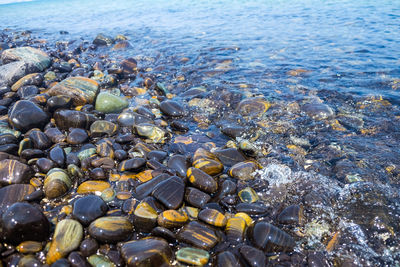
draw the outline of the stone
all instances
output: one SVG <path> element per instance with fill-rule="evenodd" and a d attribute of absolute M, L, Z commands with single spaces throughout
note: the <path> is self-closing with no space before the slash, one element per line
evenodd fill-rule
<path fill-rule="evenodd" d="M 108 209 L 108 207 L 101 197 L 94 195 L 88 195 L 77 200 L 73 203 L 73 207 L 72 216 L 78 220 L 82 225 L 86 226 L 96 219 L 105 215 Z"/>
<path fill-rule="evenodd" d="M 72 251 L 76 250 L 79 246 L 83 236 L 83 227 L 78 221 L 70 219 L 65 219 L 58 222 L 56 226 L 50 247 L 46 257 L 46 263 L 49 265 L 66 256 Z"/>
<path fill-rule="evenodd" d="M 254 179 L 255 176 L 254 173 L 258 168 L 256 164 L 254 162 L 248 161 L 250 162 L 241 162 L 234 165 L 229 169 L 228 174 L 232 177 L 241 180 L 245 181 Z"/>
<path fill-rule="evenodd" d="M 238 195 L 241 201 L 244 202 L 249 203 L 253 203 L 259 200 L 259 198 L 256 192 L 250 187 L 246 187 L 238 193 Z"/>
<path fill-rule="evenodd" d="M 246 222 L 244 218 L 238 217 L 228 218 L 226 225 L 225 231 L 227 239 L 227 241 L 231 243 L 231 244 L 235 244 L 239 243 L 243 241 L 246 228 Z"/>
<path fill-rule="evenodd" d="M 178 102 L 171 100 L 166 100 L 160 103 L 160 110 L 165 114 L 168 116 L 173 117 L 177 117 L 182 116 L 185 114 L 185 110 L 183 106 Z"/>
<path fill-rule="evenodd" d="M 50 88 L 47 93 L 51 96 L 66 95 L 71 97 L 74 105 L 78 106 L 88 104 L 92 104 L 95 99 L 99 89 L 98 83 L 94 80 L 88 78 L 82 77 L 70 77 L 57 84 Z"/>
<path fill-rule="evenodd" d="M 244 156 L 235 148 L 227 148 L 225 149 L 221 149 L 213 151 L 213 152 L 218 158 L 221 161 L 224 166 L 229 167 L 230 167 L 236 164 L 237 163 L 242 162 L 246 160 Z"/>
<path fill-rule="evenodd" d="M 148 238 L 134 241 L 130 241 L 122 245 L 120 250 L 123 258 L 125 262 L 128 267 L 145 266 L 169 266 L 172 259 L 173 255 L 172 251 L 169 245 L 165 240 L 157 238 Z"/>
<path fill-rule="evenodd" d="M 35 188 L 32 185 L 28 184 L 13 184 L 0 188 L 0 213 L 1 213 L 6 210 L 9 206 L 17 202 L 23 201 L 25 197 L 35 192 Z"/>
<path fill-rule="evenodd" d="M 158 217 L 156 210 L 146 202 L 142 200 L 142 202 L 138 204 L 134 211 L 134 225 L 137 230 L 145 232 L 149 232 L 156 226 L 157 222 L 157 215 Z"/>
<path fill-rule="evenodd" d="M 95 254 L 88 257 L 87 260 L 89 262 L 91 266 L 106 267 L 115 267 L 115 264 L 111 262 L 108 258 L 102 255 L 99 255 Z"/>
<path fill-rule="evenodd" d="M 111 187 L 110 183 L 109 183 L 105 181 L 90 180 L 82 183 L 78 186 L 77 193 L 79 194 L 96 193 L 100 193 L 107 189 Z"/>
<path fill-rule="evenodd" d="M 271 105 L 269 102 L 262 98 L 258 97 L 255 97 L 251 98 L 247 98 L 243 100 L 239 103 L 237 108 L 237 112 L 243 116 L 252 118 L 256 118 L 261 116 L 262 115 L 269 109 Z"/>
<path fill-rule="evenodd" d="M 319 120 L 327 119 L 333 116 L 334 115 L 334 111 L 327 105 L 322 103 L 307 103 L 309 104 L 304 104 L 301 108 L 307 115 L 314 119 Z"/>
<path fill-rule="evenodd" d="M 239 251 L 242 256 L 245 260 L 248 265 L 252 267 L 266 266 L 266 256 L 264 252 L 251 246 L 245 245 L 241 247 L 240 247 Z"/>
<path fill-rule="evenodd" d="M 282 230 L 278 228 L 273 225 L 266 222 L 261 221 L 252 225 L 249 229 L 248 234 L 249 238 L 256 247 L 262 250 L 267 253 L 272 252 L 285 252 L 292 251 L 295 245 L 294 239 L 288 234 Z"/>
<path fill-rule="evenodd" d="M 223 227 L 226 225 L 227 221 L 227 219 L 224 214 L 223 214 L 217 210 L 213 209 L 204 209 L 200 211 L 198 215 L 199 220 L 200 220 L 208 224 L 218 227 Z"/>
<path fill-rule="evenodd" d="M 42 84 L 43 80 L 43 75 L 40 73 L 33 73 L 25 76 L 20 79 L 15 83 L 12 85 L 11 90 L 15 92 L 16 91 L 25 86 L 30 85 L 40 86 Z"/>
<path fill-rule="evenodd" d="M 62 109 L 55 112 L 54 113 L 54 117 L 57 127 L 63 130 L 67 130 L 70 128 L 77 128 L 88 129 L 91 125 L 96 119 L 92 114 L 88 114 L 84 112 L 73 110 L 68 110 Z"/>
<path fill-rule="evenodd" d="M 33 128 L 38 128 L 43 129 L 44 126 L 49 122 L 50 118 L 47 113 L 46 113 L 37 105 L 30 101 L 25 100 L 21 100 L 16 102 L 9 112 L 9 122 L 16 130 L 20 131 L 25 132 Z"/>
<path fill-rule="evenodd" d="M 29 138 L 32 142 L 34 148 L 42 150 L 45 150 L 49 148 L 52 144 L 51 140 L 48 138 L 46 134 L 41 131 L 37 130 L 34 130 L 29 133 Z"/>
<path fill-rule="evenodd" d="M 31 253 L 36 253 L 42 250 L 42 243 L 38 241 L 24 241 L 20 243 L 16 248 L 18 252 L 26 254 Z"/>
<path fill-rule="evenodd" d="M 72 185 L 72 181 L 65 170 L 57 168 L 52 168 L 47 174 L 43 184 L 43 190 L 47 198 L 52 199 L 59 197 L 63 195 L 70 189 Z"/>
<path fill-rule="evenodd" d="M 56 95 L 58 96 L 53 96 L 48 99 L 46 103 L 47 109 L 48 107 L 49 112 L 53 112 L 57 110 L 58 109 L 69 109 L 72 105 L 72 99 L 70 96 L 64 95 Z"/>
<path fill-rule="evenodd" d="M 30 167 L 27 165 L 16 160 L 6 159 L 1 161 L 0 162 L 0 185 L 2 185 L 24 183 L 28 182 L 31 177 L 33 173 Z"/>
<path fill-rule="evenodd" d="M 169 209 L 176 209 L 181 206 L 183 201 L 185 185 L 181 178 L 177 177 L 178 176 L 174 176 L 157 184 L 152 193 L 152 195 Z"/>
<path fill-rule="evenodd" d="M 111 216 L 107 217 L 102 217 L 97 219 L 90 224 L 88 229 L 91 236 L 97 240 L 102 242 L 109 243 L 115 243 L 126 240 L 131 235 L 133 231 L 133 227 L 127 218 L 119 216 Z"/>
<path fill-rule="evenodd" d="M 44 52 L 38 49 L 30 47 L 19 47 L 17 48 L 12 48 L 6 50 L 1 53 L 1 59 L 4 64 L 14 61 L 21 61 L 27 63 L 36 69 L 36 71 L 41 72 L 51 65 L 51 58 Z"/>
<path fill-rule="evenodd" d="M 8 208 L 2 215 L 1 219 L 0 234 L 5 240 L 14 244 L 18 244 L 24 241 L 44 241 L 48 238 L 50 231 L 50 224 L 46 217 L 41 210 L 37 207 L 28 203 L 21 202 L 19 203 L 15 203 Z"/>
<path fill-rule="evenodd" d="M 169 158 L 167 165 L 170 168 L 176 171 L 178 175 L 182 177 L 186 177 L 187 169 L 190 167 L 188 162 L 187 161 L 185 156 L 181 155 L 173 155 L 173 156 Z"/>
<path fill-rule="evenodd" d="M 176 254 L 176 257 L 178 261 L 186 263 L 191 265 L 202 266 L 208 263 L 208 262 L 210 255 L 207 251 L 201 249 L 188 247 L 186 247 L 178 250 Z"/>
<path fill-rule="evenodd" d="M 157 220 L 159 226 L 167 228 L 177 228 L 183 226 L 189 219 L 188 215 L 184 212 L 182 212 L 175 210 L 166 210 L 159 214 Z"/>
<path fill-rule="evenodd" d="M 236 255 L 229 251 L 223 251 L 217 255 L 217 262 L 216 266 L 219 267 L 242 267 L 243 265 L 241 263 L 239 259 Z M 260 267 L 263 266 L 265 265 L 260 265 Z"/>
<path fill-rule="evenodd" d="M 146 182 L 141 184 L 135 188 L 136 194 L 139 199 L 143 199 L 145 197 L 150 195 L 154 189 L 157 184 L 169 178 L 170 178 L 170 176 L 166 174 L 161 174 Z"/>
<path fill-rule="evenodd" d="M 211 198 L 211 196 L 196 188 L 192 187 L 186 187 L 185 196 L 185 201 L 189 204 L 193 206 L 198 208 L 202 208 L 204 205 L 208 203 L 208 202 Z"/>
<path fill-rule="evenodd" d="M 99 247 L 99 246 L 98 242 L 94 239 L 89 237 L 83 240 L 80 245 L 80 251 L 83 256 L 86 257 L 96 253 Z"/>
<path fill-rule="evenodd" d="M 112 38 L 103 34 L 98 34 L 94 40 L 93 39 L 93 44 L 101 46 L 109 46 L 113 44 L 114 42 Z"/>
<path fill-rule="evenodd" d="M 29 64 L 25 62 L 21 61 L 15 61 L 17 62 L 13 62 L 0 66 L 0 85 L 6 86 L 10 86 L 12 85 L 27 74 L 30 73 L 35 72 L 34 68 Z"/>
<path fill-rule="evenodd" d="M 96 120 L 90 127 L 90 133 L 91 137 L 100 137 L 105 135 L 110 136 L 114 135 L 117 131 L 118 130 L 118 126 L 115 124 L 111 122 L 103 120 Z"/>
<path fill-rule="evenodd" d="M 214 178 L 209 175 L 201 170 L 196 168 L 190 167 L 187 172 L 187 176 L 189 180 L 193 185 L 199 189 L 208 193 L 213 193 L 217 191 L 218 187 L 218 185 Z"/>
<path fill-rule="evenodd" d="M 126 98 L 117 96 L 113 94 L 106 92 L 102 92 L 100 93 L 99 93 L 96 99 L 95 108 L 98 111 L 105 113 L 117 113 L 121 112 L 124 108 L 128 107 L 129 103 Z"/>
<path fill-rule="evenodd" d="M 70 132 L 67 137 L 67 141 L 69 144 L 76 145 L 82 144 L 88 141 L 89 137 L 89 136 L 86 130 L 77 128 L 73 128 L 69 130 L 71 131 Z"/>
<path fill-rule="evenodd" d="M 192 221 L 185 225 L 178 233 L 177 237 L 179 241 L 187 243 L 202 249 L 209 250 L 217 244 L 219 240 L 214 230 L 210 227 L 202 223 L 196 221 Z"/>

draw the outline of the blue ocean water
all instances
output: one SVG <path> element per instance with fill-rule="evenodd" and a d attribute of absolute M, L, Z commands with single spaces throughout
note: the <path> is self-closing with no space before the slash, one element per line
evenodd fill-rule
<path fill-rule="evenodd" d="M 242 82 L 252 84 L 267 95 L 274 89 L 290 92 L 295 87 L 301 86 L 311 90 L 327 89 L 358 94 L 377 94 L 385 96 L 393 102 L 398 102 L 399 92 L 393 88 L 393 82 L 400 77 L 399 59 L 400 49 L 400 36 L 398 32 L 400 25 L 400 2 L 396 1 L 343 0 L 339 1 L 292 0 L 286 1 L 262 1 L 258 0 L 240 1 L 167 1 L 155 0 L 121 1 L 92 0 L 86 1 L 39 0 L 37 1 L 0 5 L 0 27 L 21 30 L 30 30 L 37 34 L 50 40 L 59 40 L 71 38 L 85 38 L 92 40 L 96 34 L 101 32 L 112 36 L 121 33 L 127 35 L 134 44 L 134 52 L 149 56 L 161 55 L 176 56 L 183 55 L 193 59 L 210 50 L 210 60 L 233 60 L 232 70 L 222 78 L 229 83 Z M 295 84 L 285 75 L 288 71 L 299 68 L 312 72 L 300 81 L 296 80 Z M 241 49 L 233 53 L 214 51 L 225 47 L 236 47 Z M 58 33 L 62 30 L 70 32 L 69 36 L 62 36 Z"/>

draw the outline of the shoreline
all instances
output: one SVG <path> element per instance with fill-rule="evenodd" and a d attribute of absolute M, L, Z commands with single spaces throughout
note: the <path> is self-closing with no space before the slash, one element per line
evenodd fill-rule
<path fill-rule="evenodd" d="M 153 69 L 143 68 L 140 59 L 121 57 L 133 44 L 123 36 L 113 38 L 99 35 L 93 41 L 56 46 L 31 40 L 28 33 L 21 36 L 19 46 L 37 46 L 48 55 L 34 50 L 8 54 L 2 45 L 1 56 L 10 65 L 17 57 L 26 72 L 18 73 L 9 65 L 4 73 L 19 74 L 8 78 L 8 85 L 2 88 L 2 136 L 0 171 L 3 183 L 0 189 L 0 206 L 6 211 L 12 203 L 7 203 L 10 187 L 7 183 L 32 184 L 28 191 L 17 191 L 22 200 L 40 204 L 39 222 L 43 228 L 43 213 L 53 226 L 43 230 L 48 239 L 37 237 L 42 246 L 34 258 L 16 252 L 8 255 L 6 261 L 21 259 L 51 263 L 59 259 L 52 258 L 44 244 L 64 229 L 57 226 L 63 220 L 68 227 L 76 227 L 89 234 L 90 238 L 70 237 L 80 245 L 84 242 L 101 243 L 99 253 L 109 257 L 93 256 L 93 261 L 129 263 L 132 251 L 144 255 L 145 236 L 163 237 L 170 245 L 151 237 L 151 248 L 160 248 L 151 260 L 159 261 L 160 254 L 172 261 L 177 251 L 181 262 L 188 260 L 187 254 L 214 266 L 238 258 L 245 263 L 254 260 L 270 265 L 317 261 L 353 266 L 397 261 L 399 257 L 394 252 L 392 260 L 372 254 L 363 255 L 371 245 L 353 235 L 360 230 L 384 250 L 398 239 L 395 218 L 388 217 L 391 212 L 397 215 L 394 203 L 399 196 L 396 186 L 397 165 L 385 175 L 367 177 L 354 174 L 353 159 L 330 144 L 325 145 L 325 136 L 339 136 L 351 144 L 360 136 L 379 137 L 379 130 L 397 132 L 392 124 L 375 128 L 374 122 L 346 113 L 340 113 L 335 105 L 335 92 L 328 92 L 319 99 L 329 99 L 329 105 L 318 101 L 294 102 L 263 98 L 261 94 L 239 93 L 226 89 L 212 90 L 201 85 L 189 88 L 173 86 Z M 397 108 L 384 99 L 376 98 L 355 99 L 346 94 L 339 94 L 351 105 L 374 115 L 381 111 L 396 118 Z M 96 202 L 93 213 L 101 215 L 89 221 L 80 220 L 79 199 L 84 207 Z M 7 173 L 7 168 L 16 161 L 22 164 L 21 181 Z M 66 246 L 64 254 L 86 261 L 82 248 Z M 215 240 L 209 243 L 187 237 L 197 232 L 212 236 Z M 307 70 L 296 69 L 287 74 L 294 77 L 309 75 Z M 335 165 L 333 169 L 318 160 L 321 152 Z M 118 60 L 107 56 L 110 51 L 121 51 Z M 309 130 L 297 129 L 290 121 L 298 122 Z M 18 245 L 21 240 L 6 239 L 4 243 Z M 263 243 L 262 238 L 273 238 L 276 244 Z M 354 243 L 361 246 L 356 255 L 352 254 Z M 35 123 L 23 120 L 32 113 Z M 176 82 L 187 79 L 184 73 L 176 78 Z M 187 251 L 181 248 L 188 245 L 197 249 Z M 112 230 L 109 237 L 103 234 L 110 226 Z M 34 210 L 38 209 L 34 204 L 23 204 Z M 53 241 L 49 249 L 62 245 Z M 119 225 L 106 220 L 111 216 Z M 368 205 L 374 205 L 377 210 L 370 210 Z M 22 117 L 17 113 L 28 110 Z M 127 235 L 135 241 L 128 243 Z M 3 244 L 2 253 L 8 252 Z"/>

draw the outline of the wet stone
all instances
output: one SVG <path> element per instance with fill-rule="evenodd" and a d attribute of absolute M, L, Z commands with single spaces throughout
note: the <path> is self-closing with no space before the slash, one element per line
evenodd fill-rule
<path fill-rule="evenodd" d="M 239 251 L 242 256 L 245 260 L 248 265 L 252 267 L 266 266 L 266 257 L 263 251 L 247 245 L 243 245 L 245 246 L 240 247 Z"/>
<path fill-rule="evenodd" d="M 133 58 L 127 58 L 129 59 L 125 59 L 120 62 L 120 65 L 123 71 L 123 74 L 128 75 L 130 75 L 136 73 L 137 69 L 137 61 Z"/>
<path fill-rule="evenodd" d="M 34 147 L 34 148 L 44 150 L 49 148 L 52 144 L 51 140 L 48 138 L 46 134 L 38 130 L 33 130 L 35 131 L 31 131 L 29 135 L 29 139 L 30 139 Z"/>
<path fill-rule="evenodd" d="M 28 99 L 29 97 L 37 95 L 39 92 L 39 91 L 38 87 L 31 85 L 27 85 L 29 86 L 24 86 L 19 89 L 17 93 L 21 100 L 22 99 Z"/>
<path fill-rule="evenodd" d="M 196 221 L 192 221 L 185 225 L 179 232 L 177 236 L 179 241 L 184 242 L 203 249 L 208 250 L 214 247 L 218 242 L 218 238 L 214 230 L 206 225 Z"/>
<path fill-rule="evenodd" d="M 151 232 L 152 235 L 158 237 L 165 239 L 169 242 L 171 243 L 175 243 L 176 241 L 176 235 L 170 230 L 166 228 L 157 226 L 158 227 L 153 228 Z"/>
<path fill-rule="evenodd" d="M 58 109 L 69 109 L 72 105 L 72 99 L 70 96 L 64 95 L 58 95 L 50 97 L 48 100 L 47 99 L 46 105 L 49 111 L 52 112 L 56 111 Z"/>
<path fill-rule="evenodd" d="M 185 212 L 181 212 L 176 210 L 166 210 L 159 214 L 157 220 L 159 226 L 167 228 L 177 228 L 183 226 L 189 219 L 189 218 Z"/>
<path fill-rule="evenodd" d="M 86 257 L 96 253 L 99 247 L 99 246 L 96 240 L 92 238 L 85 238 L 81 243 L 79 248 L 81 253 L 84 257 Z"/>
<path fill-rule="evenodd" d="M 153 150 L 148 153 L 146 157 L 147 157 L 148 160 L 155 160 L 159 162 L 162 162 L 167 156 L 167 152 L 159 150 Z"/>
<path fill-rule="evenodd" d="M 98 111 L 105 113 L 117 113 L 121 112 L 124 108 L 128 107 L 129 103 L 126 98 L 117 96 L 113 94 L 106 92 L 102 92 L 100 93 L 99 93 L 96 99 L 95 108 Z"/>
<path fill-rule="evenodd" d="M 301 108 L 306 114 L 314 119 L 321 120 L 326 119 L 334 115 L 334 113 L 333 111 L 328 105 L 320 103 L 310 103 L 302 106 L 302 108 Z"/>
<path fill-rule="evenodd" d="M 54 162 L 60 167 L 64 167 L 65 163 L 66 157 L 64 149 L 62 149 L 59 145 L 55 145 L 50 151 L 49 154 L 49 158 Z"/>
<path fill-rule="evenodd" d="M 21 258 L 18 263 L 18 267 L 25 267 L 38 266 L 42 266 L 41 262 L 32 255 L 26 255 Z M 12 266 L 14 266 L 13 264 Z"/>
<path fill-rule="evenodd" d="M 157 184 L 152 193 L 152 195 L 169 209 L 176 209 L 181 206 L 183 201 L 185 185 L 181 178 L 177 177 L 178 176 L 174 176 Z"/>
<path fill-rule="evenodd" d="M 88 141 L 89 137 L 87 132 L 85 131 L 87 130 L 76 128 L 72 128 L 74 129 L 70 129 L 70 132 L 67 137 L 67 142 L 70 144 L 75 145 L 82 144 Z"/>
<path fill-rule="evenodd" d="M 169 178 L 170 178 L 170 176 L 166 174 L 161 174 L 144 183 L 137 186 L 135 190 L 137 195 L 139 199 L 141 199 L 151 194 L 157 184 Z"/>
<path fill-rule="evenodd" d="M 16 247 L 17 251 L 18 251 L 25 254 L 32 253 L 36 253 L 42 250 L 42 243 L 37 241 L 24 241 L 21 243 Z"/>
<path fill-rule="evenodd" d="M 252 98 L 248 98 L 243 100 L 238 104 L 237 111 L 243 116 L 252 118 L 256 118 L 261 116 L 262 115 L 270 108 L 271 104 L 267 101 L 262 98 L 256 97 Z"/>
<path fill-rule="evenodd" d="M 29 166 L 18 161 L 16 160 L 6 159 L 1 161 L 0 162 L 0 184 L 3 185 L 11 184 L 24 183 L 28 182 L 31 177 L 34 174 Z"/>
<path fill-rule="evenodd" d="M 91 181 L 86 181 L 82 183 L 78 186 L 77 192 L 78 194 L 95 193 L 100 193 L 107 189 L 111 187 L 110 183 L 109 183 L 105 181 L 89 180 Z"/>
<path fill-rule="evenodd" d="M 91 266 L 106 267 L 114 267 L 115 265 L 106 257 L 102 255 L 95 254 L 88 257 L 87 260 L 90 264 Z"/>
<path fill-rule="evenodd" d="M 211 196 L 201 191 L 196 188 L 192 187 L 187 187 L 185 193 L 185 201 L 189 204 L 195 207 L 200 208 L 202 207 L 210 201 L 211 197 Z"/>
<path fill-rule="evenodd" d="M 97 137 L 106 136 L 104 135 L 110 136 L 114 135 L 117 131 L 118 130 L 118 126 L 115 124 L 114 123 L 103 120 L 98 120 L 91 124 L 90 129 L 90 133 L 91 137 Z"/>
<path fill-rule="evenodd" d="M 57 128 L 58 127 L 63 130 L 67 130 L 70 128 L 76 128 L 89 129 L 90 125 L 97 119 L 92 115 L 84 112 L 74 110 L 70 110 L 60 109 L 62 110 L 57 110 L 54 114 L 55 124 L 56 122 Z"/>
<path fill-rule="evenodd" d="M 45 133 L 50 139 L 53 143 L 58 143 L 63 142 L 66 138 L 66 137 L 59 129 L 55 127 L 56 128 L 49 128 L 45 130 Z"/>
<path fill-rule="evenodd" d="M 93 103 L 98 92 L 99 88 L 98 83 L 94 80 L 88 78 L 82 77 L 70 77 L 57 84 L 51 88 L 48 92 L 49 96 L 66 95 L 72 97 L 73 104 L 77 106 L 82 105 L 89 104 Z"/>
<path fill-rule="evenodd" d="M 244 156 L 235 148 L 229 148 L 225 149 L 222 149 L 216 150 L 213 152 L 218 158 L 222 163 L 224 166 L 229 167 L 230 167 L 240 162 L 242 162 L 246 160 Z"/>
<path fill-rule="evenodd" d="M 204 250 L 195 248 L 187 247 L 179 249 L 176 253 L 176 257 L 178 261 L 186 263 L 191 265 L 202 266 L 208 263 L 209 258 L 210 256 L 208 252 Z"/>
<path fill-rule="evenodd" d="M 9 144 L 16 144 L 18 143 L 18 139 L 12 134 L 8 133 L 3 133 L 5 134 L 0 134 L 0 145 Z"/>
<path fill-rule="evenodd" d="M 218 187 L 218 185 L 216 181 L 211 176 L 199 169 L 191 167 L 192 168 L 189 168 L 187 172 L 187 176 L 190 182 L 191 183 L 196 187 L 203 191 L 207 192 L 208 193 L 213 193 L 217 191 Z"/>
<path fill-rule="evenodd" d="M 250 215 L 258 215 L 266 213 L 268 210 L 269 209 L 265 206 L 261 204 L 255 203 L 240 203 L 235 206 L 235 210 L 238 212 L 242 212 L 246 213 Z"/>
<path fill-rule="evenodd" d="M 142 168 L 146 164 L 146 160 L 142 158 L 131 158 L 133 159 L 126 160 L 120 163 L 119 168 L 118 168 L 120 172 L 125 171 L 134 171 Z"/>
<path fill-rule="evenodd" d="M 169 158 L 167 166 L 177 172 L 179 176 L 184 177 L 186 177 L 187 169 L 190 167 L 186 159 L 187 158 L 182 155 L 173 155 L 173 156 Z"/>
<path fill-rule="evenodd" d="M 39 171 L 43 173 L 47 173 L 50 169 L 54 168 L 55 166 L 54 162 L 46 158 L 39 158 L 36 162 L 36 166 L 38 167 Z"/>
<path fill-rule="evenodd" d="M 304 222 L 303 207 L 299 205 L 293 205 L 286 207 L 278 216 L 278 222 L 282 224 L 301 224 Z"/>
<path fill-rule="evenodd" d="M 235 244 L 239 243 L 243 241 L 246 228 L 246 221 L 242 218 L 238 217 L 234 217 L 227 220 L 226 228 L 225 230 L 227 238 L 227 241 L 231 243 L 231 244 Z"/>
<path fill-rule="evenodd" d="M 46 257 L 46 263 L 51 264 L 64 257 L 70 252 L 78 248 L 83 236 L 83 228 L 79 222 L 71 219 L 65 219 L 57 223 L 49 250 Z"/>
<path fill-rule="evenodd" d="M 259 248 L 265 252 L 281 252 L 292 251 L 295 245 L 294 239 L 289 235 L 285 232 L 274 226 L 268 223 L 260 221 L 256 223 L 250 227 L 250 231 L 248 231 L 249 238 L 255 246 Z"/>
<path fill-rule="evenodd" d="M 103 34 L 98 34 L 94 40 L 93 39 L 93 44 L 101 46 L 109 46 L 113 44 L 114 42 L 112 38 Z"/>
<path fill-rule="evenodd" d="M 91 265 L 87 262 L 86 258 L 79 253 L 79 252 L 74 251 L 69 254 L 68 259 L 69 262 L 72 267 L 91 267 Z"/>
<path fill-rule="evenodd" d="M 94 238 L 102 242 L 110 243 L 114 243 L 126 240 L 132 233 L 133 229 L 132 225 L 127 218 L 123 217 L 115 216 L 110 216 L 108 217 L 102 217 L 97 219 L 90 224 L 89 229 L 89 234 Z"/>
<path fill-rule="evenodd" d="M 166 100 L 160 103 L 160 110 L 165 114 L 168 116 L 172 117 L 176 117 L 183 116 L 185 113 L 184 107 L 179 103 L 175 101 L 171 100 Z"/>
<path fill-rule="evenodd" d="M 24 200 L 25 197 L 31 194 L 35 191 L 35 189 L 32 185 L 28 184 L 13 184 L 0 188 L 0 213 L 4 211 L 11 205 L 17 202 Z"/>
<path fill-rule="evenodd" d="M 43 241 L 48 238 L 50 229 L 50 225 L 46 217 L 43 213 L 39 208 L 28 203 L 20 202 L 22 203 L 16 203 L 12 205 L 2 214 L 1 221 L 0 231 L 4 239 L 14 244 L 18 244 L 23 241 Z"/>
<path fill-rule="evenodd" d="M 20 47 L 4 50 L 1 55 L 1 59 L 3 62 L 5 64 L 12 61 L 22 61 L 33 65 L 38 71 L 42 71 L 50 66 L 51 61 L 50 57 L 44 52 L 38 49 L 30 47 Z"/>
<path fill-rule="evenodd" d="M 257 201 L 258 201 L 259 198 L 256 192 L 250 187 L 246 187 L 238 193 L 239 196 L 241 201 L 244 202 L 249 203 L 253 203 Z"/>
<path fill-rule="evenodd" d="M 43 81 L 43 75 L 40 73 L 33 73 L 25 76 L 20 79 L 15 83 L 13 85 L 11 88 L 12 91 L 17 91 L 21 88 L 25 86 L 30 85 L 40 86 Z"/>
<path fill-rule="evenodd" d="M 217 255 L 217 261 L 216 266 L 221 267 L 241 267 L 242 265 L 240 262 L 240 261 L 236 255 L 229 251 L 223 251 Z M 264 265 L 259 265 L 262 266 Z"/>
<path fill-rule="evenodd" d="M 173 254 L 169 245 L 165 240 L 156 238 L 148 238 L 135 241 L 131 241 L 123 244 L 120 250 L 123 258 L 128 267 L 143 266 L 168 266 L 173 257 Z"/>
<path fill-rule="evenodd" d="M 62 169 L 57 168 L 53 168 L 48 172 L 44 181 L 43 188 L 45 194 L 47 198 L 51 199 L 59 197 L 63 195 L 70 189 L 72 185 L 72 181 L 68 175 L 67 172 Z"/>
<path fill-rule="evenodd" d="M 137 205 L 137 206 L 134 212 L 135 217 L 134 218 L 134 225 L 137 230 L 145 232 L 149 232 L 156 226 L 157 222 L 157 211 L 151 206 L 146 202 L 142 202 Z"/>
<path fill-rule="evenodd" d="M 155 143 L 160 143 L 163 141 L 165 133 L 162 129 L 154 125 L 147 123 L 141 123 L 134 126 L 138 134 L 149 139 Z"/>
<path fill-rule="evenodd" d="M 200 220 L 211 225 L 218 227 L 223 227 L 225 226 L 227 222 L 227 218 L 222 213 L 217 210 L 213 209 L 204 209 L 199 212 L 198 217 Z"/>
<path fill-rule="evenodd" d="M 254 172 L 258 169 L 257 165 L 253 162 L 240 162 L 231 167 L 229 171 L 228 172 L 231 177 L 241 180 L 245 181 L 254 179 Z"/>
<path fill-rule="evenodd" d="M 49 116 L 38 106 L 32 102 L 25 100 L 20 100 L 15 103 L 11 110 L 9 114 L 9 123 L 16 129 L 20 131 L 25 132 L 33 128 L 43 128 L 49 121 Z"/>
<path fill-rule="evenodd" d="M 103 200 L 103 199 L 98 196 L 93 195 L 89 195 L 76 200 L 73 204 L 73 209 L 72 214 L 74 218 L 75 218 L 85 226 L 89 225 L 94 220 L 105 215 L 108 209 L 107 204 Z"/>

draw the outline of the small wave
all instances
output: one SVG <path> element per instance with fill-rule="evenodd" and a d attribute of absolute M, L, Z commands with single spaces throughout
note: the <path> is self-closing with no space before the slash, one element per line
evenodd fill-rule
<path fill-rule="evenodd" d="M 22 2 L 31 2 L 35 0 L 0 0 L 0 5 L 10 4 Z"/>

